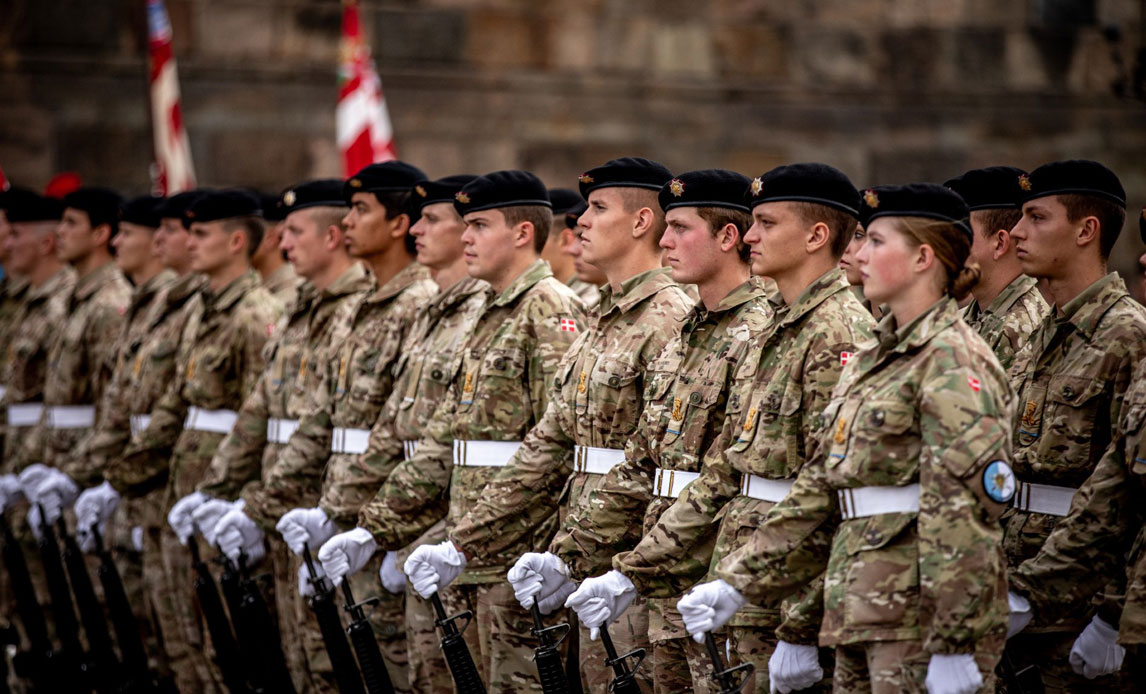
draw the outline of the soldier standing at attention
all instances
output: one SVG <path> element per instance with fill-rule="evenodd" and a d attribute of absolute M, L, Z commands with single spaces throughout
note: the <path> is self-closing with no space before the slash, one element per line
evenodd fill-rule
<path fill-rule="evenodd" d="M 299 289 L 304 280 L 298 276 L 294 267 L 287 260 L 285 252 L 281 249 L 281 242 L 285 229 L 285 220 L 289 210 L 283 205 L 281 196 L 261 194 L 260 203 L 266 225 L 266 229 L 262 240 L 251 259 L 252 268 L 257 272 L 262 282 L 262 286 L 275 297 L 286 310 L 294 303 Z"/>
<path fill-rule="evenodd" d="M 858 255 L 866 295 L 890 308 L 875 330 L 877 340 L 849 358 L 814 431 L 808 433 L 807 461 L 785 497 L 766 513 L 758 526 L 744 527 L 739 548 L 723 557 L 715 567 L 716 580 L 697 586 L 678 603 L 689 632 L 698 638 L 727 622 L 747 603 L 774 609 L 784 598 L 802 592 L 823 573 L 823 617 L 819 645 L 835 647 L 835 690 L 881 693 L 928 690 L 931 694 L 972 694 L 991 682 L 1000 655 L 1006 620 L 1005 563 L 1000 551 L 998 518 L 1014 494 L 1014 478 L 1008 465 L 1012 394 L 1001 366 L 981 338 L 960 319 L 957 303 L 977 278 L 977 268 L 966 264 L 972 240 L 965 203 L 949 189 L 931 184 L 871 188 L 862 195 L 868 239 Z M 757 399 L 757 422 L 749 418 L 742 430 L 777 426 L 786 408 L 766 391 Z M 789 663 L 770 661 L 774 675 L 814 671 L 815 664 L 792 652 Z M 800 676 L 783 685 L 795 689 L 807 682 Z M 785 459 L 782 446 L 765 461 Z M 751 492 L 758 478 L 754 475 L 743 482 Z M 764 415 L 778 404 L 781 417 Z"/>
<path fill-rule="evenodd" d="M 1019 180 L 1024 192 L 1023 216 L 1011 232 L 1024 273 L 1045 281 L 1054 298 L 1054 308 L 1016 357 L 1010 375 L 1018 395 L 1014 427 L 1014 471 L 1020 482 L 1014 509 L 1004 518 L 1004 548 L 1011 570 L 1036 555 L 1058 521 L 1069 513 L 1074 492 L 1089 477 L 1112 443 L 1115 428 L 1125 423 L 1124 395 L 1132 380 L 1132 374 L 1146 352 L 1146 309 L 1132 300 L 1117 273 L 1107 273 L 1107 259 L 1125 220 L 1125 193 L 1116 175 L 1098 162 L 1076 160 L 1045 164 Z M 1093 644 L 1113 640 L 1114 626 L 1103 621 L 1124 587 L 1112 585 L 1101 600 L 1097 615 L 1092 604 L 1080 603 L 1056 616 L 1036 612 L 1034 624 L 1008 642 L 1008 653 L 1016 669 L 1036 666 L 1048 692 L 1133 689 L 1135 683 L 1116 674 L 1091 680 L 1071 669 L 1071 647 L 1089 648 Z M 1100 674 L 1092 662 L 1091 675 Z M 1015 610 L 1024 611 L 1020 600 Z"/>
<path fill-rule="evenodd" d="M 0 324 L 9 328 L 0 332 L 0 379 L 6 371 L 10 343 L 13 335 L 10 329 L 23 301 L 24 295 L 28 287 L 28 281 L 23 277 L 14 273 L 11 268 L 9 259 L 8 240 L 11 230 L 11 225 L 7 217 L 7 190 L 0 192 L 0 267 L 5 275 L 0 281 Z M 4 385 L 0 381 L 0 402 L 4 401 Z M 4 448 L 0 440 L 0 452 Z M 0 420 L 0 431 L 4 421 Z"/>
<path fill-rule="evenodd" d="M 427 425 L 412 457 L 390 473 L 382 492 L 389 514 L 382 527 L 405 536 L 382 547 L 401 548 L 446 514 L 444 495 L 449 494 L 448 524 L 456 523 L 474 506 L 498 468 L 506 466 L 529 430 L 545 412 L 557 363 L 584 324 L 579 300 L 540 259 L 553 215 L 545 186 L 536 177 L 525 171 L 500 171 L 474 179 L 455 195 L 455 207 L 467 224 L 462 238 L 469 275 L 489 282 L 484 310 L 466 344 L 458 372 L 442 402 Z M 467 567 L 465 558 L 448 543 L 417 547 L 403 567 L 424 599 L 462 574 L 459 583 L 447 594 L 450 610 L 473 609 L 475 626 L 465 633 L 482 678 L 493 692 L 541 691 L 531 659 L 532 647 L 505 634 L 527 634 L 533 621 L 517 604 L 504 581 L 508 560 L 478 561 Z M 366 529 L 356 529 L 330 540 L 319 552 L 325 571 L 336 581 L 377 551 L 377 544 Z M 544 542 L 552 532 L 551 526 L 539 530 Z"/>
<path fill-rule="evenodd" d="M 579 192 L 564 188 L 553 188 L 548 191 L 550 201 L 553 206 L 553 218 L 550 235 L 542 254 L 542 259 L 548 263 L 555 276 L 566 283 L 581 299 L 586 308 L 595 307 L 599 299 L 599 286 L 607 280 L 602 275 L 600 283 L 594 284 L 583 279 L 577 271 L 570 248 L 577 238 L 577 220 L 587 208 L 587 203 Z"/>
<path fill-rule="evenodd" d="M 1036 280 L 1023 272 L 1010 231 L 1022 216 L 1020 201 L 1024 193 L 1019 183 L 1024 171 L 1011 167 L 992 167 L 970 171 L 943 184 L 961 196 L 968 205 L 974 238 L 970 258 L 981 267 L 980 281 L 970 290 L 974 300 L 963 310 L 963 319 L 979 333 L 993 350 L 1005 369 L 1009 369 L 1015 355 L 1049 313 L 1049 307 L 1039 293 Z"/>

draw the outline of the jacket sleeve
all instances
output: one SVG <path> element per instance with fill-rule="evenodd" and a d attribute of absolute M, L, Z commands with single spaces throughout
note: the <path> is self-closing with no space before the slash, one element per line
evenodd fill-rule
<path fill-rule="evenodd" d="M 202 482 L 197 487 L 198 491 L 213 497 L 227 500 L 237 498 L 245 485 L 259 478 L 263 452 L 267 444 L 266 432 L 268 417 L 266 394 L 269 376 L 265 369 L 257 386 L 246 398 L 239 412 L 236 423 L 217 448 Z"/>

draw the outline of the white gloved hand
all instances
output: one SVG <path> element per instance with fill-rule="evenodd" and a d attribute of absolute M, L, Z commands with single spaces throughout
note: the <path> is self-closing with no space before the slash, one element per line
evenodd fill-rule
<path fill-rule="evenodd" d="M 404 592 L 407 581 L 407 577 L 397 565 L 397 553 L 393 551 L 388 551 L 385 555 L 380 568 L 379 574 L 380 580 L 384 588 L 389 592 L 393 594 L 400 594 Z"/>
<path fill-rule="evenodd" d="M 324 572 L 330 579 L 335 587 L 340 585 L 344 576 L 360 571 L 378 549 L 377 545 L 369 531 L 361 528 L 356 529 L 336 535 L 325 542 L 318 551 L 318 559 L 321 563 Z"/>
<path fill-rule="evenodd" d="M 793 644 L 780 640 L 770 659 L 768 667 L 771 691 L 786 694 L 811 687 L 822 679 L 824 674 L 818 659 L 818 650 L 817 646 Z"/>
<path fill-rule="evenodd" d="M 1026 598 L 1013 592 L 1009 592 L 1008 597 L 1010 614 L 1007 634 L 1005 638 L 1009 639 L 1016 635 L 1025 629 L 1033 619 L 1033 615 L 1030 603 Z"/>
<path fill-rule="evenodd" d="M 929 694 L 975 694 L 983 684 L 982 676 L 972 654 L 945 655 L 941 654 L 931 654 L 925 682 Z"/>
<path fill-rule="evenodd" d="M 1125 655 L 1125 648 L 1117 643 L 1118 631 L 1096 615 L 1075 640 L 1069 655 L 1069 661 L 1074 672 L 1090 679 L 1114 673 L 1121 668 Z"/>
<path fill-rule="evenodd" d="M 265 554 L 264 543 L 264 534 L 253 521 L 241 509 L 232 509 L 216 523 L 214 532 L 221 551 L 233 561 L 238 561 L 241 554 L 246 554 L 248 564 L 253 564 L 262 559 Z"/>
<path fill-rule="evenodd" d="M 466 560 L 451 541 L 447 540 L 437 545 L 421 545 L 411 553 L 404 565 L 404 571 L 409 578 L 414 590 L 425 599 L 452 583 L 465 568 Z"/>
<path fill-rule="evenodd" d="M 136 552 L 141 553 L 144 551 L 144 531 L 142 526 L 134 526 L 131 531 L 131 542 Z"/>
<path fill-rule="evenodd" d="M 724 625 L 746 602 L 742 595 L 734 587 L 719 579 L 695 586 L 677 602 L 677 609 L 681 614 L 687 630 L 698 644 L 704 642 L 704 634 L 715 631 Z"/>
<path fill-rule="evenodd" d="M 57 470 L 52 470 L 50 474 L 43 479 L 37 487 L 34 493 L 37 503 L 43 507 L 43 511 L 48 522 L 55 523 L 65 509 L 71 507 L 78 495 L 79 489 L 75 482 L 67 475 Z"/>
<path fill-rule="evenodd" d="M 571 573 L 563 561 L 551 552 L 537 553 L 531 552 L 521 556 L 507 574 L 507 579 L 514 589 L 516 598 L 525 610 L 529 610 L 536 602 L 542 614 L 549 614 L 564 604 L 566 599 L 576 590 L 576 585 L 571 579 Z"/>
<path fill-rule="evenodd" d="M 625 576 L 614 569 L 603 575 L 587 579 L 566 599 L 565 606 L 574 610 L 582 624 L 590 629 L 590 639 L 596 641 L 599 636 L 600 628 L 613 622 L 628 608 L 637 596 L 636 586 Z"/>
<path fill-rule="evenodd" d="M 40 463 L 33 463 L 20 472 L 17 479 L 22 489 L 23 495 L 31 505 L 35 505 L 37 501 L 35 497 L 35 492 L 39 485 L 53 473 L 52 469 Z"/>
<path fill-rule="evenodd" d="M 26 515 L 26 521 L 35 539 L 38 541 L 42 539 L 42 533 L 41 526 L 42 522 L 38 505 L 31 505 Z"/>
<path fill-rule="evenodd" d="M 209 546 L 216 547 L 218 543 L 218 524 L 221 519 L 233 510 L 241 510 L 246 505 L 243 500 L 232 502 L 219 499 L 208 498 L 191 513 L 193 525 L 203 537 Z"/>
<path fill-rule="evenodd" d="M 106 480 L 101 485 L 84 490 L 77 499 L 74 506 L 77 523 L 76 536 L 81 550 L 87 553 L 92 553 L 96 550 L 94 538 L 91 532 L 92 527 L 97 527 L 102 538 L 107 538 L 107 522 L 118 506 L 120 496 Z"/>
<path fill-rule="evenodd" d="M 306 565 L 304 564 L 299 566 L 298 573 L 298 589 L 301 596 L 305 598 L 311 598 L 315 596 L 315 588 L 312 582 Z M 315 572 L 319 578 L 325 575 L 320 564 L 315 563 Z"/>
<path fill-rule="evenodd" d="M 0 514 L 8 508 L 10 504 L 14 503 L 24 497 L 23 489 L 17 476 L 13 474 L 0 475 Z"/>
<path fill-rule="evenodd" d="M 337 533 L 338 529 L 334 522 L 330 520 L 321 508 L 296 508 L 283 515 L 276 525 L 276 529 L 282 536 L 284 541 L 295 555 L 302 555 L 304 545 L 308 547 L 313 551 L 323 545 Z"/>
<path fill-rule="evenodd" d="M 201 505 L 210 498 L 200 492 L 196 491 L 178 500 L 169 511 L 167 520 L 174 533 L 181 544 L 186 545 L 194 534 L 195 527 L 192 517 L 193 512 Z"/>

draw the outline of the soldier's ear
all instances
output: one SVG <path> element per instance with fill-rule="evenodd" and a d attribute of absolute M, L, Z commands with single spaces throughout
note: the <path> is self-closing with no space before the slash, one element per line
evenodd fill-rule
<path fill-rule="evenodd" d="M 1009 230 L 1001 230 L 995 232 L 993 239 L 993 244 L 992 255 L 993 259 L 997 261 L 1011 251 L 1014 246 Z"/>
<path fill-rule="evenodd" d="M 656 216 L 650 208 L 643 207 L 637 212 L 632 234 L 633 239 L 639 239 L 644 237 L 651 231 L 656 220 Z"/>

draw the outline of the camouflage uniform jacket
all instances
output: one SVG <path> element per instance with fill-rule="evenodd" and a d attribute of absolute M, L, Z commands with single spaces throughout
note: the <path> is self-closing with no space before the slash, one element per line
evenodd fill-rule
<path fill-rule="evenodd" d="M 581 299 L 587 313 L 595 310 L 600 301 L 601 295 L 601 288 L 589 282 L 579 279 L 575 273 L 565 284 Z"/>
<path fill-rule="evenodd" d="M 1037 615 L 1045 621 L 1063 617 L 1090 603 L 1092 598 L 1103 589 L 1110 577 L 1126 572 L 1127 593 L 1121 614 L 1104 609 L 1101 615 L 1109 624 L 1119 624 L 1119 641 L 1126 645 L 1146 643 L 1146 556 L 1143 552 L 1146 520 L 1146 362 L 1141 362 L 1125 395 L 1123 414 L 1116 430 L 1115 439 L 1089 478 L 1074 497 L 1070 515 L 1060 520 L 1035 557 L 1024 562 L 1009 575 L 1012 589 L 1030 597 Z"/>
<path fill-rule="evenodd" d="M 1008 615 L 1006 578 L 998 522 L 1007 493 L 994 462 L 1009 459 L 1013 395 L 1004 372 L 987 344 L 961 320 L 955 300 L 945 297 L 898 331 L 890 314 L 876 328 L 877 343 L 852 356 L 810 436 L 809 456 L 787 497 L 773 508 L 741 547 L 718 562 L 715 575 L 736 587 L 752 603 L 770 608 L 824 573 L 824 617 L 818 641 L 825 646 L 917 639 L 928 652 L 947 654 L 1000 651 Z M 839 491 L 876 486 L 902 487 L 919 484 L 918 512 L 889 512 L 843 519 Z"/>
<path fill-rule="evenodd" d="M 147 427 L 133 438 L 119 464 L 119 484 L 134 495 L 148 492 L 167 479 L 168 499 L 173 501 L 193 491 L 203 475 L 224 433 L 183 427 L 192 407 L 205 411 L 237 411 L 254 387 L 264 368 L 264 348 L 281 314 L 281 306 L 260 284 L 256 273 L 248 271 L 217 292 L 205 289 L 191 299 L 178 345 L 174 377 L 153 410 Z"/>
<path fill-rule="evenodd" d="M 39 287 L 28 286 L 24 301 L 12 320 L 3 383 L 5 387 L 4 405 L 42 402 L 44 383 L 47 375 L 51 343 L 57 329 L 67 318 L 69 300 L 75 284 L 75 272 L 69 267 L 61 269 Z M 25 460 L 19 455 L 28 428 L 7 426 L 3 467 L 5 472 L 15 473 L 37 460 Z M 6 407 L 5 416 L 9 414 Z"/>
<path fill-rule="evenodd" d="M 1076 488 L 1087 479 L 1112 441 L 1114 427 L 1122 420 L 1124 394 L 1130 384 L 1132 373 L 1146 352 L 1146 310 L 1131 299 L 1121 279 L 1113 273 L 1095 283 L 1061 309 L 1061 315 L 1050 314 L 1016 357 L 1009 376 L 1017 394 L 1014 428 L 1014 473 L 1020 482 Z M 1004 549 L 1011 569 L 1036 554 L 1060 517 L 1011 509 L 1004 517 Z M 1077 614 L 1074 622 L 1046 625 L 1039 616 L 1029 630 L 1077 630 L 1088 615 Z"/>
<path fill-rule="evenodd" d="M 272 467 L 264 472 L 261 486 L 245 494 L 253 518 L 271 529 L 283 513 L 297 507 L 331 504 L 326 511 L 333 518 L 348 519 L 351 528 L 359 508 L 369 497 L 364 493 L 361 499 L 339 497 L 355 466 L 357 454 L 331 452 L 335 428 L 368 430 L 374 423 L 393 387 L 393 368 L 400 355 L 400 347 L 418 312 L 430 301 L 437 290 L 425 267 L 412 262 L 380 288 L 373 281 L 372 291 L 344 307 L 344 315 L 335 322 L 330 339 L 331 348 L 319 374 L 320 383 L 312 392 L 298 427 Z"/>
<path fill-rule="evenodd" d="M 38 461 L 59 468 L 83 487 L 99 479 L 82 459 L 73 454 L 78 443 L 92 430 L 98 412 L 89 426 L 64 428 L 52 425 L 51 408 L 62 406 L 87 406 L 98 410 L 111 376 L 117 342 L 123 328 L 125 315 L 133 290 L 114 262 L 109 262 L 77 280 L 68 305 L 68 316 L 53 339 L 44 386 L 44 416 L 27 436 L 24 445 L 26 462 Z"/>
<path fill-rule="evenodd" d="M 1005 370 L 1010 368 L 1018 351 L 1028 342 L 1032 334 L 1044 321 L 1050 310 L 1038 289 L 1036 279 L 1025 275 L 1019 275 L 984 309 L 975 300 L 963 309 L 962 318 L 978 332 L 993 350 Z"/>
<path fill-rule="evenodd" d="M 488 289 L 484 310 L 463 350 L 459 371 L 428 424 L 413 456 L 394 469 L 372 507 L 370 528 L 383 548 L 396 549 L 406 546 L 440 519 L 443 500 L 448 492 L 448 525 L 457 524 L 474 506 L 497 467 L 453 466 L 453 441 L 487 441 L 520 442 L 545 412 L 558 363 L 584 324 L 580 299 L 554 277 L 545 262 L 537 260 L 498 295 Z M 458 580 L 462 584 L 501 582 L 509 564 L 530 547 L 541 546 L 551 538 L 553 525 L 547 524 L 538 530 L 539 537 L 524 549 L 516 546 L 483 561 L 471 561 Z"/>
<path fill-rule="evenodd" d="M 319 387 L 321 369 L 316 369 L 315 364 L 324 365 L 335 325 L 334 320 L 343 305 L 359 300 L 372 286 L 368 271 L 356 261 L 325 290 L 319 293 L 309 281 L 301 284 L 296 298 L 289 306 L 266 349 L 266 366 L 254 390 L 244 401 L 234 428 L 225 437 L 216 450 L 206 477 L 197 488 L 214 498 L 237 499 L 246 483 L 259 484 L 262 471 L 270 469 L 285 444 L 268 440 L 268 425 L 273 419 L 276 427 L 287 427 L 283 420 L 297 421 L 303 416 L 308 395 Z"/>
<path fill-rule="evenodd" d="M 304 279 L 298 276 L 290 263 L 285 263 L 262 280 L 262 286 L 287 310 L 297 302 L 299 292 L 304 283 Z"/>
<path fill-rule="evenodd" d="M 538 528 L 552 519 L 555 499 L 559 499 L 558 515 L 580 507 L 606 476 L 574 467 L 574 445 L 622 451 L 639 423 L 649 365 L 677 332 L 693 305 L 665 268 L 656 268 L 625 280 L 616 294 L 608 284 L 603 289 L 598 311 L 587 320 L 588 328 L 573 343 L 559 363 L 545 414 L 529 432 L 508 466 L 497 471 L 469 512 L 454 525 L 449 537 L 471 557 L 484 559 L 534 538 Z"/>
<path fill-rule="evenodd" d="M 661 353 L 649 364 L 644 393 L 644 408 L 635 431 L 627 438 L 625 461 L 611 469 L 586 502 L 572 510 L 550 547 L 570 568 L 576 580 L 601 574 L 611 568 L 612 555 L 632 548 L 641 539 L 643 518 L 647 527 L 651 516 L 658 516 L 668 500 L 652 495 L 655 468 L 698 472 L 701 455 L 720 430 L 732 370 L 744 354 L 751 338 L 773 324 L 775 309 L 769 291 L 761 280 L 754 278 L 734 289 L 711 310 L 697 302 Z"/>
<path fill-rule="evenodd" d="M 23 305 L 29 285 L 26 279 L 18 278 L 7 275 L 0 282 L 0 325 L 5 326 L 4 330 L 0 331 L 0 360 L 0 378 L 7 373 L 7 364 L 9 356 L 9 350 L 14 334 L 13 328 Z M 4 384 L 0 381 L 0 401 L 4 401 Z"/>

